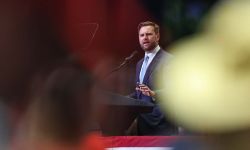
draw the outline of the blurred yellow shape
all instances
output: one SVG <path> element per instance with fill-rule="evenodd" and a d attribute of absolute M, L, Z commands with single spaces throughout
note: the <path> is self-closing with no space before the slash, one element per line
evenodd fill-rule
<path fill-rule="evenodd" d="M 228 55 L 225 47 L 215 42 L 210 36 L 200 35 L 190 39 L 178 43 L 172 48 L 174 56 L 172 60 L 165 65 L 164 73 L 162 77 L 159 77 L 158 84 L 165 87 L 166 91 L 161 94 L 161 105 L 168 115 L 178 124 L 184 127 L 195 131 L 204 132 L 223 132 L 250 127 L 250 67 L 246 67 L 240 72 L 238 72 L 236 67 L 228 62 L 233 56 Z M 240 61 L 241 57 L 235 58 L 239 63 Z"/>

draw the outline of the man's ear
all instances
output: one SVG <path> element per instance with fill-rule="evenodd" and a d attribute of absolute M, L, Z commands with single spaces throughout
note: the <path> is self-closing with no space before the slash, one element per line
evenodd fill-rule
<path fill-rule="evenodd" d="M 158 34 L 160 33 L 156 34 L 157 40 L 158 44 L 160 39 L 160 34 Z"/>

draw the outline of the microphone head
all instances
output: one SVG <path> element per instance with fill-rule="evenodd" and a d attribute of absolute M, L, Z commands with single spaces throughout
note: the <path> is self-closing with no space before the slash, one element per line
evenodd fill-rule
<path fill-rule="evenodd" d="M 137 50 L 133 51 L 134 52 L 130 55 L 133 56 L 134 56 L 139 52 Z"/>
<path fill-rule="evenodd" d="M 136 49 L 135 52 L 134 50 L 130 56 L 125 58 L 125 60 L 129 60 L 133 58 L 138 52 Z"/>

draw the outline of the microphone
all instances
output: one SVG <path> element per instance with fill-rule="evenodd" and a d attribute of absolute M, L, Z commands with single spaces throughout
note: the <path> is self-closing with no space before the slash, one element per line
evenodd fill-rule
<path fill-rule="evenodd" d="M 135 52 L 134 50 L 130 56 L 125 58 L 125 61 L 128 61 L 132 59 L 138 52 L 136 49 Z"/>
<path fill-rule="evenodd" d="M 136 50 L 132 52 L 130 56 L 126 57 L 122 63 L 117 67 L 115 68 L 110 72 L 106 75 L 106 77 L 113 73 L 114 72 L 119 70 L 131 62 L 131 60 L 135 57 L 138 52 L 137 50 Z"/>
<path fill-rule="evenodd" d="M 116 69 L 120 69 L 120 68 L 129 63 L 130 63 L 130 62 L 138 52 L 136 49 L 135 51 L 133 51 L 131 55 L 125 58 L 125 60 L 120 64 L 121 65 L 116 68 Z"/>

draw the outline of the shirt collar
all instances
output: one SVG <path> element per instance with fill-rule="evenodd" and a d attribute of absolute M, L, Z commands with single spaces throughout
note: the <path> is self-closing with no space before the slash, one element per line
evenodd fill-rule
<path fill-rule="evenodd" d="M 158 51 L 160 50 L 160 46 L 158 44 L 153 50 L 149 52 L 145 52 L 145 56 L 147 56 L 151 57 L 155 56 Z"/>

